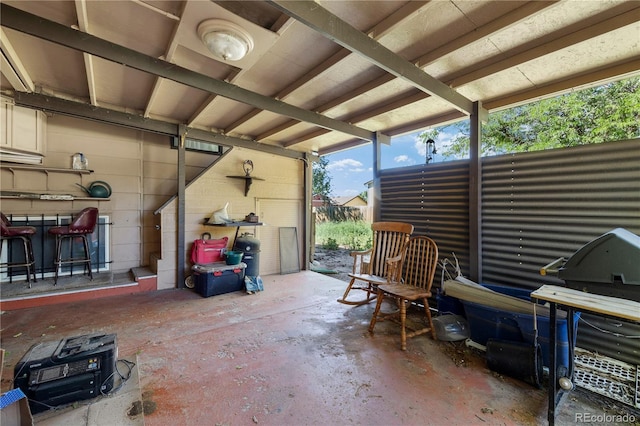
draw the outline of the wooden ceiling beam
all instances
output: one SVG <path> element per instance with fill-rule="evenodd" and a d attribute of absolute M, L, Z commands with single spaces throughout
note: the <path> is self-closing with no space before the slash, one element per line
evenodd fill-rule
<path fill-rule="evenodd" d="M 2 16 L 2 26 L 9 28 L 77 50 L 97 56 L 141 71 L 172 80 L 184 85 L 215 94 L 298 120 L 367 140 L 373 140 L 376 136 L 374 132 L 301 108 L 283 102 L 223 81 L 218 80 L 166 61 L 127 48 L 28 13 L 0 2 L 0 12 Z"/>
<path fill-rule="evenodd" d="M 640 68 L 640 54 L 629 60 L 620 62 L 612 66 L 605 67 L 569 77 L 564 79 L 554 81 L 538 87 L 507 96 L 497 98 L 483 102 L 483 107 L 490 111 L 496 111 L 520 105 L 544 98 L 548 98 L 551 94 L 557 96 L 580 87 L 584 88 L 597 86 L 608 82 L 638 75 Z"/>
<path fill-rule="evenodd" d="M 423 68 L 429 65 L 440 58 L 473 43 L 491 36 L 493 34 L 507 29 L 525 19 L 531 18 L 548 7 L 558 3 L 557 1 L 532 1 L 525 4 L 465 34 L 420 56 L 413 61 L 418 67 Z"/>
<path fill-rule="evenodd" d="M 333 54 L 328 58 L 324 58 L 312 69 L 274 95 L 276 99 L 284 100 L 295 91 L 300 89 L 311 83 L 315 79 L 352 54 L 349 50 L 341 47 L 338 51 Z M 366 33 L 375 40 L 379 39 L 411 17 L 413 14 L 426 8 L 430 1 L 410 1 L 370 29 Z M 224 132 L 230 132 L 259 114 L 262 110 L 253 110 L 229 125 Z M 265 138 L 279 132 L 273 132 L 275 128 L 265 133 Z M 316 108 L 315 111 L 322 113 L 322 108 Z M 387 75 L 390 81 L 395 76 Z M 290 122 L 293 126 L 297 122 Z"/>
<path fill-rule="evenodd" d="M 1 57 L 2 73 L 7 79 L 11 85 L 15 90 L 32 92 L 35 91 L 35 85 L 13 46 L 10 42 L 4 30 L 0 28 L 0 49 L 2 54 Z"/>
<path fill-rule="evenodd" d="M 418 66 L 423 68 L 444 55 L 451 53 L 469 44 L 489 36 L 494 33 L 510 27 L 524 19 L 528 18 L 557 3 L 557 1 L 533 1 L 526 4 L 495 19 L 488 23 L 477 28 L 450 42 L 436 48 L 412 60 Z M 394 74 L 385 73 L 385 74 L 358 87 L 316 108 L 317 112 L 324 113 L 335 107 L 347 102 L 380 86 L 397 78 Z M 282 124 L 257 135 L 258 140 L 272 136 L 287 129 L 286 125 Z M 386 34 L 390 27 L 381 25 L 370 29 L 368 33 Z M 425 8 L 426 4 L 416 8 L 414 12 Z M 297 124 L 294 122 L 289 122 L 290 126 Z"/>
<path fill-rule="evenodd" d="M 469 114 L 473 111 L 473 102 L 395 53 L 323 8 L 317 3 L 309 1 L 267 0 L 278 9 L 291 16 L 338 44 L 359 55 L 364 57 L 370 62 L 421 90 L 429 94 L 440 98 L 462 112 Z"/>
<path fill-rule="evenodd" d="M 96 91 L 95 74 L 92 55 L 83 52 L 83 58 L 85 66 L 85 70 L 90 101 L 91 105 L 98 106 Z M 89 23 L 86 0 L 76 0 L 74 3 L 78 21 L 78 27 L 80 31 L 90 34 Z"/>
<path fill-rule="evenodd" d="M 549 41 L 540 42 L 539 40 L 515 48 L 501 54 L 499 61 L 496 57 L 474 64 L 473 66 L 447 77 L 446 82 L 453 87 L 458 87 L 516 66 L 582 42 L 589 39 L 594 38 L 623 27 L 638 22 L 640 8 L 639 3 L 630 2 L 621 4 L 612 11 L 620 13 L 612 17 L 596 23 L 592 18 L 586 19 L 568 28 L 564 28 L 546 37 Z"/>

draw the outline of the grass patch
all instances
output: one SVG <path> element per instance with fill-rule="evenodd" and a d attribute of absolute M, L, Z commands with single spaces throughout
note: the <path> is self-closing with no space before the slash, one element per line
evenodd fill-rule
<path fill-rule="evenodd" d="M 363 221 L 344 221 L 342 222 L 325 222 L 316 224 L 316 243 L 327 249 L 332 249 L 345 248 L 351 250 L 364 250 L 372 247 L 372 237 L 371 224 Z"/>

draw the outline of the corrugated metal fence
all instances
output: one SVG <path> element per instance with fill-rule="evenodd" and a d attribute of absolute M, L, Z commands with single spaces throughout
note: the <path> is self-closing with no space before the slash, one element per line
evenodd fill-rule
<path fill-rule="evenodd" d="M 482 158 L 482 256 L 483 282 L 533 289 L 545 284 L 561 284 L 558 278 L 539 276 L 539 269 L 556 258 L 569 256 L 586 243 L 614 228 L 621 227 L 640 235 L 640 139 L 610 143 Z M 441 258 L 449 256 L 453 251 L 459 260 L 464 274 L 468 276 L 469 254 L 469 161 L 457 161 L 381 171 L 380 177 L 381 195 L 380 210 L 381 220 L 411 222 L 415 227 L 415 234 L 430 236 L 437 241 Z M 603 338 L 601 331 L 596 338 L 582 326 L 580 334 L 593 344 L 603 346 L 601 353 L 612 350 L 640 359 L 640 339 L 612 342 Z M 637 327 L 625 331 L 618 328 L 619 334 L 637 334 Z M 596 323 L 604 325 L 600 318 L 590 318 Z"/>

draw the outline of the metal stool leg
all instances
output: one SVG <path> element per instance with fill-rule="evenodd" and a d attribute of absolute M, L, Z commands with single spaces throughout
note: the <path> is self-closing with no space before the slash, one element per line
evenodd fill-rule
<path fill-rule="evenodd" d="M 33 252 L 31 240 L 29 236 L 19 235 L 18 236 L 4 237 L 2 239 L 2 246 L 4 245 L 4 241 L 7 240 L 7 246 L 8 248 L 11 240 L 19 239 L 21 240 L 24 253 L 24 263 L 16 262 L 12 263 L 8 261 L 2 264 L 2 267 L 6 267 L 8 270 L 15 267 L 26 267 L 26 275 L 29 288 L 31 288 L 31 275 L 33 272 L 33 281 L 36 282 L 35 259 Z M 0 254 L 2 253 L 2 249 L 0 246 Z"/>
<path fill-rule="evenodd" d="M 32 257 L 30 247 L 30 240 L 26 237 L 21 237 L 23 244 L 25 259 L 25 264 L 28 286 L 31 289 L 31 266 L 33 265 L 32 261 Z M 34 278 L 35 280 L 35 275 Z"/>
<path fill-rule="evenodd" d="M 87 267 L 90 280 L 93 280 L 90 250 L 88 242 L 87 235 L 56 235 L 56 259 L 54 263 L 56 268 L 54 281 L 54 285 L 57 285 L 59 270 L 63 264 L 68 263 L 72 265 L 75 263 L 83 263 L 83 273 L 87 272 Z M 73 258 L 73 242 L 74 238 L 80 238 L 83 240 L 84 258 Z M 62 260 L 62 243 L 65 238 L 69 239 L 70 245 L 68 258 Z"/>
<path fill-rule="evenodd" d="M 88 274 L 91 280 L 93 279 L 92 275 L 91 256 L 90 254 L 88 240 L 87 235 L 83 235 L 84 248 L 85 252 L 85 260 L 86 258 L 85 269 L 88 265 Z"/>
<path fill-rule="evenodd" d="M 55 269 L 54 286 L 57 285 L 58 276 L 59 274 L 59 270 L 61 266 L 61 250 L 62 236 L 58 235 L 56 235 L 56 257 L 54 263 Z"/>
<path fill-rule="evenodd" d="M 30 261 L 33 274 L 33 282 L 37 282 L 36 270 L 35 265 L 35 257 L 33 251 L 33 246 L 32 241 L 30 237 L 27 237 L 28 249 L 28 253 Z"/>

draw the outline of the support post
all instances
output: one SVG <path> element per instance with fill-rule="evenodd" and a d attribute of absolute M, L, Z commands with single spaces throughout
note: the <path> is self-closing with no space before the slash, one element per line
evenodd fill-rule
<path fill-rule="evenodd" d="M 314 250 L 313 244 L 315 241 L 313 234 L 314 228 L 312 221 L 314 218 L 312 214 L 312 201 L 313 179 L 313 171 L 312 167 L 313 161 L 313 157 L 307 154 L 305 154 L 304 158 L 302 158 L 304 170 L 303 173 L 304 184 L 303 193 L 303 222 L 304 226 L 303 235 L 304 246 L 303 257 L 303 270 L 309 269 L 309 263 L 313 260 Z"/>
<path fill-rule="evenodd" d="M 186 169 L 185 160 L 186 155 L 185 140 L 187 129 L 185 125 L 179 125 L 179 139 L 177 165 L 178 190 L 177 203 L 177 221 L 176 225 L 177 239 L 176 237 L 177 245 L 176 249 L 177 257 L 176 261 L 177 281 L 177 288 L 185 288 L 185 264 L 186 258 L 185 235 L 185 217 L 186 213 L 185 206 Z"/>
<path fill-rule="evenodd" d="M 486 114 L 486 110 L 482 108 L 481 102 L 477 101 L 473 105 L 473 111 L 470 117 L 470 156 L 469 179 L 469 239 L 470 261 L 470 277 L 474 282 L 482 283 L 482 185 L 481 152 L 482 122 L 483 118 Z"/>
<path fill-rule="evenodd" d="M 373 222 L 381 221 L 381 181 L 380 177 L 381 163 L 381 142 L 379 139 L 380 134 L 376 132 L 372 142 L 373 144 L 373 218 Z"/>

